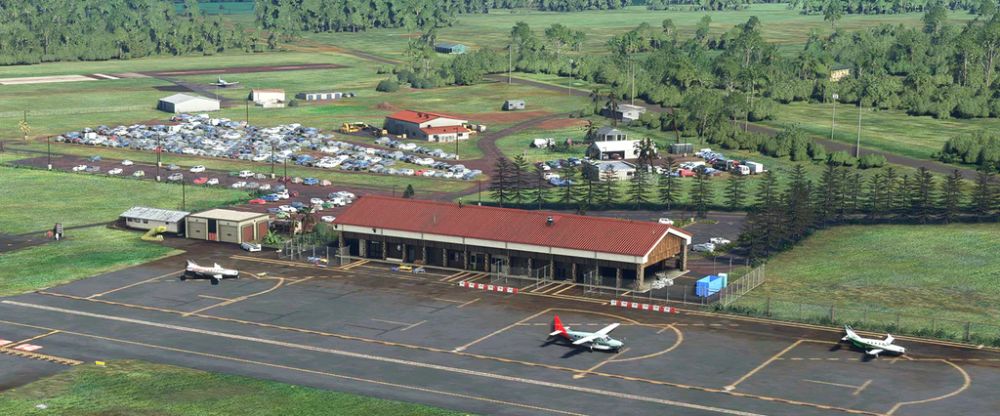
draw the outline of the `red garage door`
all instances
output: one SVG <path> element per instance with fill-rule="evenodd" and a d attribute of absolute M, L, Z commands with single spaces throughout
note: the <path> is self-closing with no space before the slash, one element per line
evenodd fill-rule
<path fill-rule="evenodd" d="M 257 240 L 262 241 L 266 236 L 268 232 L 268 221 L 262 221 L 257 223 Z"/>
<path fill-rule="evenodd" d="M 241 233 L 241 241 L 246 242 L 255 241 L 253 233 L 253 224 L 249 225 L 242 226 Z"/>

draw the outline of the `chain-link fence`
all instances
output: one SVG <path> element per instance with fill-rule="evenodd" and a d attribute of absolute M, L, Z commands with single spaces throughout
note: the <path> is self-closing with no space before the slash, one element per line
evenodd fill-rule
<path fill-rule="evenodd" d="M 849 325 L 858 329 L 951 340 L 981 345 L 1000 346 L 1000 324 L 954 319 L 929 314 L 925 315 L 901 312 L 890 308 L 875 306 L 852 307 L 833 305 L 821 305 L 779 300 L 768 297 L 744 297 L 737 302 L 726 305 L 720 303 L 714 307 L 719 311 L 743 315 L 782 320 L 838 326 Z"/>

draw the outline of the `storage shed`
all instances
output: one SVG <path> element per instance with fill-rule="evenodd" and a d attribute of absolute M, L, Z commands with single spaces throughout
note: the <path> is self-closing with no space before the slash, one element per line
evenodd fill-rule
<path fill-rule="evenodd" d="M 279 108 L 285 106 L 285 92 L 281 89 L 252 89 L 248 98 L 256 104 L 265 108 Z"/>
<path fill-rule="evenodd" d="M 184 224 L 183 220 L 190 214 L 189 212 L 137 206 L 129 209 L 120 215 L 120 219 L 124 225 L 130 228 L 145 230 L 149 230 L 159 226 L 166 226 L 166 232 L 177 234 L 183 233 L 184 228 Z"/>
<path fill-rule="evenodd" d="M 269 225 L 269 218 L 267 214 L 247 212 L 223 209 L 214 209 L 189 215 L 186 220 L 186 238 L 193 239 L 226 242 L 240 244 L 244 242 L 257 242 L 263 239 L 267 234 Z"/>
<path fill-rule="evenodd" d="M 200 96 L 179 93 L 160 99 L 157 106 L 159 110 L 171 113 L 191 113 L 221 110 L 220 101 Z"/>
<path fill-rule="evenodd" d="M 436 43 L 434 46 L 436 52 L 450 54 L 463 54 L 467 52 L 467 48 L 464 44 L 451 43 L 447 43 L 443 42 L 441 43 Z"/>
<path fill-rule="evenodd" d="M 525 109 L 526 105 L 525 100 L 506 100 L 501 108 L 505 111 L 521 110 Z"/>

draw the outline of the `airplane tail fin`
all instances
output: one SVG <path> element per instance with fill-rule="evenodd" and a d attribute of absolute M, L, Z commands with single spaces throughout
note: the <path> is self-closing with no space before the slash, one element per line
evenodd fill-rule
<path fill-rule="evenodd" d="M 554 316 L 551 328 L 552 332 L 548 335 L 552 336 L 559 335 L 567 336 L 568 334 L 567 329 L 562 323 L 558 315 L 554 315 Z"/>
<path fill-rule="evenodd" d="M 856 335 L 850 326 L 846 325 L 845 325 L 844 329 L 846 334 L 842 339 L 842 341 L 846 341 L 850 338 L 856 336 Z"/>

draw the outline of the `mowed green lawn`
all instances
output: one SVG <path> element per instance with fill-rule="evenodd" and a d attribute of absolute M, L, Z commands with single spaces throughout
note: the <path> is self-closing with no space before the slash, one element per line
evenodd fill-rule
<path fill-rule="evenodd" d="M 767 264 L 767 283 L 739 301 L 759 306 L 764 299 L 819 305 L 837 305 L 861 310 L 867 306 L 873 311 L 879 308 L 889 308 L 902 314 L 978 322 L 996 322 L 1000 315 L 1000 239 L 1000 224 L 844 226 L 820 231 L 790 251 L 780 254 Z"/>
<path fill-rule="evenodd" d="M 27 247 L 0 255 L 0 296 L 12 295 L 66 283 L 75 280 L 149 262 L 162 257 L 180 254 L 182 251 L 161 245 L 140 240 L 141 233 L 106 228 L 106 226 L 94 226 L 79 229 L 67 230 L 64 239 L 37 246 Z"/>
<path fill-rule="evenodd" d="M 3 197 L 3 208 L 0 214 L 0 234 L 19 234 L 29 232 L 43 232 L 59 222 L 68 227 L 72 226 L 114 221 L 122 212 L 133 206 L 146 206 L 173 209 L 181 209 L 181 186 L 127 178 L 116 178 L 0 166 L 0 193 Z M 246 192 L 231 189 L 188 186 L 186 190 L 186 208 L 190 211 L 231 203 L 237 203 L 249 199 Z"/>
<path fill-rule="evenodd" d="M 601 10 L 568 13 L 548 12 L 520 9 L 515 10 L 495 9 L 488 14 L 461 15 L 455 24 L 439 29 L 437 40 L 462 43 L 474 48 L 502 48 L 508 43 L 510 30 L 519 21 L 527 22 L 539 37 L 543 37 L 543 29 L 554 23 L 561 23 L 575 30 L 583 30 L 586 35 L 581 54 L 608 53 L 606 43 L 612 36 L 634 28 L 644 21 L 657 30 L 664 19 L 672 19 L 683 39 L 692 36 L 700 19 L 707 14 L 711 17 L 711 35 L 717 36 L 748 20 L 753 15 L 761 20 L 764 39 L 780 45 L 788 51 L 797 50 L 814 30 L 822 35 L 832 33 L 832 26 L 823 20 L 822 15 L 803 15 L 797 10 L 789 10 L 786 4 L 753 4 L 746 10 L 708 13 L 701 11 L 682 10 L 674 11 L 650 11 L 639 5 L 619 10 Z M 409 38 L 416 35 L 403 29 L 391 29 L 352 33 L 309 33 L 303 35 L 306 39 L 374 54 L 388 58 L 402 60 Z M 837 25 L 847 30 L 855 30 L 880 24 L 921 26 L 921 12 L 897 15 L 845 15 Z M 950 13 L 948 19 L 953 22 L 968 20 L 975 16 L 962 12 Z"/>
<path fill-rule="evenodd" d="M 112 361 L 103 366 L 89 364 L 77 366 L 67 371 L 0 394 L 0 414 L 11 416 L 54 414 L 65 416 L 106 415 L 149 415 L 172 416 L 231 415 L 320 415 L 441 416 L 460 415 L 464 413 L 415 404 L 379 399 L 269 381 L 138 361 Z M 34 407 L 43 402 L 49 409 L 40 411 Z"/>
<path fill-rule="evenodd" d="M 862 148 L 876 149 L 920 159 L 929 159 L 932 153 L 941 151 L 944 144 L 949 138 L 982 130 L 994 130 L 1000 127 L 1000 119 L 993 118 L 981 119 L 937 119 L 927 116 L 910 116 L 900 111 L 876 111 L 864 110 L 861 115 L 861 142 Z M 775 120 L 763 124 L 779 127 L 797 123 L 809 132 L 824 138 L 830 138 L 833 104 L 801 103 L 782 104 L 777 108 Z M 858 107 L 853 105 L 838 104 L 835 134 L 835 140 L 851 144 L 857 143 Z"/>

